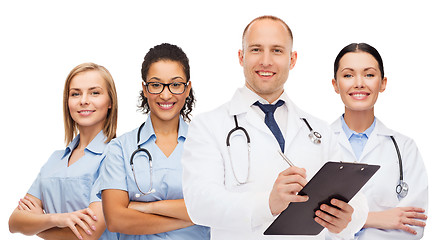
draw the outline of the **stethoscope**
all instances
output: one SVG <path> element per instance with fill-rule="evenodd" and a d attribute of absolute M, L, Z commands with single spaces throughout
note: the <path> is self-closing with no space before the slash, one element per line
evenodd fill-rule
<path fill-rule="evenodd" d="M 131 155 L 130 159 L 130 163 L 131 169 L 133 173 L 135 183 L 140 193 L 135 194 L 136 199 L 137 198 L 148 195 L 152 193 L 155 193 L 156 191 L 153 187 L 152 173 L 153 171 L 152 162 L 152 158 L 150 153 L 147 149 L 143 148 L 141 148 L 139 143 L 140 139 L 140 133 L 145 123 L 142 123 L 138 130 L 137 137 L 137 148 Z M 149 161 L 150 179 L 150 186 L 148 191 L 147 192 L 143 192 L 140 188 L 137 181 L 135 172 L 134 168 L 134 164 L 133 159 L 134 161 L 134 156 L 140 152 L 145 152 Z"/>
<path fill-rule="evenodd" d="M 406 197 L 408 193 L 409 187 L 407 183 L 403 181 L 403 169 L 401 156 L 397 143 L 392 135 L 390 137 L 393 142 L 397 153 L 399 165 L 400 177 L 398 185 L 396 187 L 396 192 L 398 196 L 398 197 L 402 198 Z"/>
<path fill-rule="evenodd" d="M 251 160 L 250 159 L 250 139 L 249 135 L 247 131 L 244 127 L 239 126 L 238 123 L 237 116 L 233 114 L 234 121 L 235 123 L 235 127 L 229 131 L 227 135 L 226 142 L 227 147 L 229 156 L 230 157 L 230 161 L 232 172 L 236 181 L 237 181 L 238 185 L 243 185 L 247 183 L 249 178 Z M 244 181 L 240 181 L 236 175 L 233 164 L 230 147 L 230 141 L 232 134 L 237 131 L 242 131 L 244 134 L 246 139 L 248 150 L 248 168 L 247 175 Z M 306 119 L 307 118 L 301 118 L 301 120 L 303 120 L 310 131 L 309 138 L 312 143 L 316 144 L 320 144 L 321 142 L 322 135 L 318 132 L 314 131 Z"/>

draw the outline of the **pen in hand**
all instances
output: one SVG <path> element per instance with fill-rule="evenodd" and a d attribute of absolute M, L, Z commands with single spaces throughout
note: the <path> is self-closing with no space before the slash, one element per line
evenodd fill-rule
<path fill-rule="evenodd" d="M 281 152 L 283 151 L 278 150 L 279 153 L 283 159 L 287 162 L 290 167 L 293 166 L 295 165 L 286 157 L 284 153 Z"/>

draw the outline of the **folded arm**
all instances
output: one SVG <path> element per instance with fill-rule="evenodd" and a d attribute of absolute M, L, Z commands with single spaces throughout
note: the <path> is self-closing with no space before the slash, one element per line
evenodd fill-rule
<path fill-rule="evenodd" d="M 43 210 L 41 200 L 29 194 L 24 197 L 26 198 L 21 199 L 18 206 L 12 214 L 9 220 L 9 228 L 12 233 L 19 232 L 25 235 L 37 235 L 42 238 L 47 239 L 98 239 L 105 229 L 105 226 L 101 209 L 101 204 L 98 203 L 90 205 L 90 208 L 80 210 L 70 213 L 65 213 L 45 214 Z"/>
<path fill-rule="evenodd" d="M 128 193 L 122 190 L 108 189 L 103 191 L 102 194 L 103 208 L 105 217 L 109 231 L 133 235 L 156 234 L 175 230 L 191 226 L 193 222 L 160 215 L 142 212 L 129 207 L 129 200 Z M 147 207 L 137 205 L 138 208 L 142 207 L 146 208 Z"/>
<path fill-rule="evenodd" d="M 137 202 L 131 201 L 128 207 L 144 213 L 153 214 L 178 219 L 186 221 L 191 222 L 191 220 L 187 212 L 184 199 L 177 199 L 173 200 L 165 200 L 150 202 Z"/>

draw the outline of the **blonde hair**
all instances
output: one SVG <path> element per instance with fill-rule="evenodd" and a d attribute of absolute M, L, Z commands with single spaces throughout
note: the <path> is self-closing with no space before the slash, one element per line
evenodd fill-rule
<path fill-rule="evenodd" d="M 118 104 L 117 95 L 116 91 L 115 84 L 111 75 L 108 70 L 104 67 L 91 62 L 89 63 L 83 63 L 77 66 L 71 70 L 65 82 L 63 96 L 63 116 L 64 120 L 65 140 L 66 146 L 70 143 L 78 133 L 77 123 L 71 117 L 68 104 L 70 83 L 75 76 L 80 73 L 88 71 L 96 71 L 100 73 L 101 77 L 105 80 L 110 101 L 111 108 L 107 110 L 108 112 L 103 129 L 103 132 L 106 137 L 106 143 L 116 137 L 117 120 L 118 112 Z"/>

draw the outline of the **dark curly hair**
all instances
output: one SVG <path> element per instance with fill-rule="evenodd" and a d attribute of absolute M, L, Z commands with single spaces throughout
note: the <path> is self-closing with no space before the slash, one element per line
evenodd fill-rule
<path fill-rule="evenodd" d="M 149 52 L 145 55 L 141 71 L 143 81 L 146 82 L 147 78 L 147 75 L 151 65 L 156 62 L 164 60 L 174 61 L 180 63 L 182 67 L 188 82 L 190 79 L 190 72 L 189 59 L 180 47 L 167 43 L 162 43 L 162 44 L 155 46 L 149 50 Z M 188 96 L 185 100 L 185 104 L 181 110 L 180 113 L 184 120 L 190 122 L 190 114 L 192 111 L 196 100 L 194 96 L 194 92 L 192 88 L 191 89 Z M 138 108 L 141 112 L 145 113 L 149 113 L 150 109 L 147 99 L 144 95 L 143 91 L 140 91 L 139 102 Z"/>

